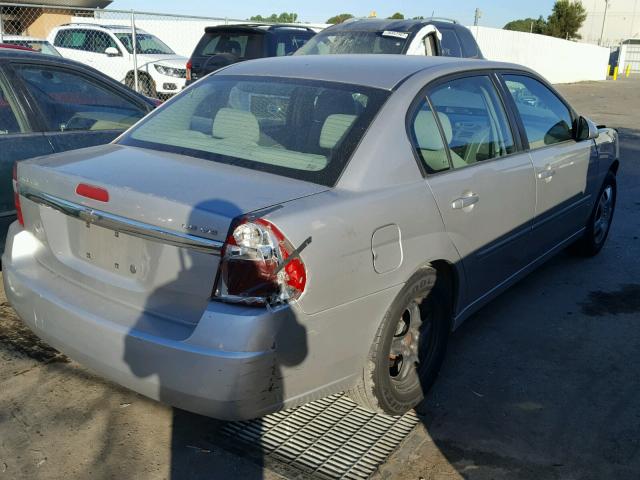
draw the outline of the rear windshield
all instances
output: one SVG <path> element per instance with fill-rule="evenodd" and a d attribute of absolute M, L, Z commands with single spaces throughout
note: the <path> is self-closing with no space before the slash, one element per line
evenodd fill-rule
<path fill-rule="evenodd" d="M 249 59 L 262 58 L 264 55 L 264 34 L 258 33 L 249 33 L 214 32 L 205 34 L 197 46 L 193 56 L 211 56 L 219 54 L 230 54 L 240 59 Z"/>
<path fill-rule="evenodd" d="M 334 185 L 360 140 L 389 94 L 387 91 L 359 86 L 326 82 L 260 77 L 214 75 L 198 82 L 173 100 L 150 115 L 119 140 L 121 144 L 177 153 L 272 173 L 329 186 Z"/>
<path fill-rule="evenodd" d="M 296 55 L 341 54 L 402 54 L 409 40 L 411 35 L 407 32 L 385 31 L 378 32 L 372 31 L 328 31 L 319 33 L 312 38 L 301 48 L 296 53 Z"/>

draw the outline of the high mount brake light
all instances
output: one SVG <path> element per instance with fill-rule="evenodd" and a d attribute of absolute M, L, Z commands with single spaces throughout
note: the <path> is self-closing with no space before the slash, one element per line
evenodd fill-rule
<path fill-rule="evenodd" d="M 224 301 L 258 305 L 282 303 L 299 298 L 306 286 L 306 269 L 300 257 L 289 258 L 294 252 L 292 245 L 275 225 L 268 221 L 260 218 L 243 218 L 233 223 L 231 231 L 224 248 L 214 297 Z"/>
<path fill-rule="evenodd" d="M 17 218 L 20 225 L 24 226 L 24 220 L 21 208 L 20 200 L 19 189 L 17 178 L 17 161 L 13 165 L 13 177 L 12 181 L 14 193 L 14 203 L 17 214 Z"/>

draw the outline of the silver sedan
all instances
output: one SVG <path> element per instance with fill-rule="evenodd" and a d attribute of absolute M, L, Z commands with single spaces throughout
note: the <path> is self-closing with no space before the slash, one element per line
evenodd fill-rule
<path fill-rule="evenodd" d="M 110 145 L 20 162 L 14 174 L 18 220 L 11 226 L 2 261 L 6 295 L 24 322 L 47 342 L 101 374 L 140 393 L 184 409 L 223 419 L 251 418 L 343 390 L 368 408 L 398 415 L 415 406 L 431 386 L 443 362 L 449 334 L 474 311 L 566 246 L 580 255 L 595 255 L 604 245 L 615 210 L 618 134 L 577 114 L 551 86 L 531 70 L 515 65 L 461 59 L 347 55 L 267 59 L 236 64 L 198 82 L 148 116 Z"/>

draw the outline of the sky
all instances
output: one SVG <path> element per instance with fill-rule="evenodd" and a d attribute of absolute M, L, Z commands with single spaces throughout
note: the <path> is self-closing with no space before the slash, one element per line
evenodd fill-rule
<path fill-rule="evenodd" d="M 216 17 L 225 17 L 239 19 L 246 19 L 253 15 L 261 14 L 266 17 L 272 13 L 291 12 L 298 13 L 300 21 L 322 23 L 332 16 L 341 13 L 350 13 L 356 16 L 368 16 L 371 11 L 375 11 L 379 17 L 387 17 L 398 11 L 403 13 L 406 17 L 421 16 L 428 17 L 432 15 L 454 18 L 466 25 L 473 24 L 475 7 L 479 7 L 482 13 L 479 25 L 502 28 L 508 21 L 519 18 L 546 16 L 550 13 L 554 0 L 449 0 L 439 1 L 399 0 L 393 1 L 333 0 L 305 1 L 273 0 L 269 2 L 254 0 L 227 1 L 221 2 L 212 1 L 208 2 L 192 0 L 115 0 L 108 8 Z"/>

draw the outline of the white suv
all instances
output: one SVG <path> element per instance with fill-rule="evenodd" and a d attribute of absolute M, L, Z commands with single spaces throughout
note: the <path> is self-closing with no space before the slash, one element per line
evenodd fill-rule
<path fill-rule="evenodd" d="M 53 44 L 63 57 L 72 59 L 91 66 L 132 88 L 135 84 L 132 32 L 131 27 L 83 23 L 72 23 L 53 28 L 48 38 L 49 42 Z M 137 66 L 139 81 L 139 91 L 145 95 L 154 97 L 160 95 L 165 96 L 177 93 L 185 86 L 187 57 L 179 56 L 158 38 L 140 29 L 136 29 Z"/>

